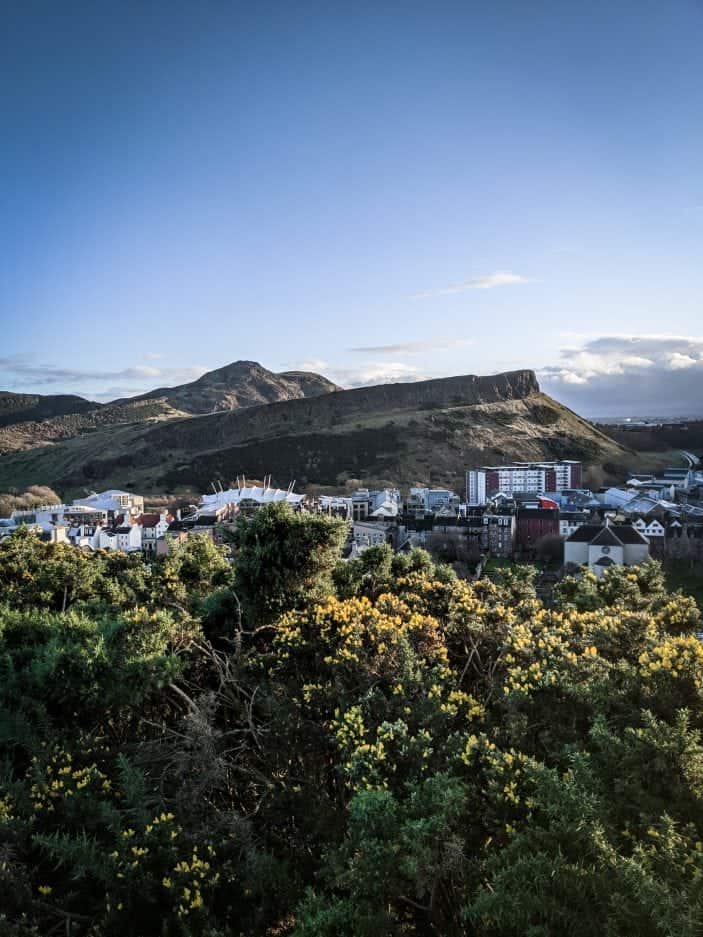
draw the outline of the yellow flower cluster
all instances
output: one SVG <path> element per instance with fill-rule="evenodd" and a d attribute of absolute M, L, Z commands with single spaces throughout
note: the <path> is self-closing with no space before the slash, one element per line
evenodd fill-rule
<path fill-rule="evenodd" d="M 10 821 L 13 817 L 11 812 L 12 806 L 9 795 L 0 795 L 0 824 Z"/>
<path fill-rule="evenodd" d="M 218 883 L 220 879 L 220 873 L 211 871 L 211 860 L 214 855 L 214 849 L 210 846 L 205 847 L 209 859 L 204 859 L 199 856 L 197 846 L 194 846 L 190 860 L 180 860 L 175 866 L 171 876 L 164 877 L 162 885 L 168 890 L 173 892 L 176 914 L 183 919 L 202 907 L 204 903 L 202 890 L 205 885 L 209 887 Z"/>
<path fill-rule="evenodd" d="M 703 689 L 703 645 L 698 637 L 694 635 L 669 637 L 645 651 L 639 656 L 640 674 L 645 680 L 659 673 L 665 673 L 674 678 L 687 678 L 692 679 L 697 689 Z"/>
<path fill-rule="evenodd" d="M 656 624 L 662 631 L 681 631 L 699 629 L 701 620 L 701 615 L 695 600 L 692 596 L 677 595 L 668 602 L 658 613 L 656 617 Z"/>
<path fill-rule="evenodd" d="M 298 650 L 312 646 L 324 654 L 323 662 L 332 668 L 358 664 L 364 660 L 382 670 L 401 642 L 410 639 L 427 663 L 447 663 L 447 651 L 440 634 L 439 624 L 433 617 L 413 611 L 404 601 L 392 594 L 383 594 L 374 604 L 366 597 L 343 600 L 331 598 L 308 611 L 287 613 L 278 621 L 275 642 L 281 661 L 286 661 Z M 307 692 L 310 699 L 318 685 L 309 683 Z"/>
<path fill-rule="evenodd" d="M 526 766 L 532 759 L 523 753 L 511 748 L 505 751 L 497 748 L 496 744 L 483 733 L 479 736 L 473 734 L 469 737 L 461 757 L 463 762 L 468 765 L 480 758 L 486 773 L 489 787 L 495 799 L 515 807 L 524 802 L 528 808 L 532 806 L 532 801 L 521 789 Z"/>
<path fill-rule="evenodd" d="M 425 764 L 433 752 L 432 737 L 427 729 L 421 728 L 413 735 L 402 718 L 394 722 L 383 721 L 375 730 L 375 740 L 364 725 L 359 707 L 353 707 L 342 716 L 337 711 L 331 725 L 343 757 L 341 766 L 346 776 L 348 786 L 354 788 L 384 788 L 388 786 L 388 777 L 396 772 L 397 766 L 395 759 L 399 752 L 405 761 L 411 753 L 421 761 L 421 771 L 427 770 Z"/>
<path fill-rule="evenodd" d="M 464 716 L 469 721 L 480 719 L 485 715 L 485 707 L 475 699 L 472 695 L 460 690 L 452 689 L 449 693 L 445 701 L 440 704 L 440 711 L 451 716 L 457 716 L 464 707 Z"/>
<path fill-rule="evenodd" d="M 506 696 L 514 693 L 526 695 L 536 688 L 554 685 L 563 671 L 582 662 L 591 662 L 600 658 L 597 646 L 593 641 L 593 631 L 614 626 L 615 618 L 610 622 L 601 612 L 596 619 L 592 613 L 568 613 L 541 608 L 530 621 L 517 624 L 510 630 L 503 648 L 503 660 L 506 666 L 506 675 L 503 691 Z"/>
<path fill-rule="evenodd" d="M 30 788 L 34 810 L 52 813 L 58 801 L 73 797 L 90 786 L 92 793 L 109 794 L 113 786 L 105 773 L 100 770 L 95 762 L 82 768 L 74 765 L 72 753 L 58 748 L 42 769 L 39 768 L 38 758 L 34 758 L 30 771 L 35 779 Z"/>
<path fill-rule="evenodd" d="M 130 827 L 121 832 L 118 848 L 109 855 L 116 863 L 115 876 L 117 880 L 144 874 L 153 874 L 154 863 L 163 864 L 163 846 L 177 846 L 176 842 L 182 833 L 182 828 L 176 824 L 174 814 L 162 812 L 145 825 L 142 834 Z M 160 879 L 162 886 L 171 897 L 174 914 L 180 918 L 186 918 L 204 906 L 203 890 L 218 883 L 221 874 L 212 870 L 212 860 L 215 854 L 214 848 L 209 844 L 203 847 L 193 846 L 192 851 L 175 861 L 171 858 L 169 862 L 170 871 Z M 131 845 L 136 841 L 142 845 Z M 142 864 L 148 863 L 146 870 Z"/>

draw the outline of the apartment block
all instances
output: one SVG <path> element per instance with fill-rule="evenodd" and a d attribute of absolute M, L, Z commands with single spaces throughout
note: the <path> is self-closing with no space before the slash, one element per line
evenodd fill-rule
<path fill-rule="evenodd" d="M 523 463 L 516 462 L 500 466 L 486 466 L 466 472 L 466 490 L 467 504 L 474 506 L 484 504 L 494 495 L 500 493 L 511 496 L 519 492 L 541 493 L 581 487 L 582 475 L 582 465 L 580 461 L 564 460 L 560 461 Z"/>

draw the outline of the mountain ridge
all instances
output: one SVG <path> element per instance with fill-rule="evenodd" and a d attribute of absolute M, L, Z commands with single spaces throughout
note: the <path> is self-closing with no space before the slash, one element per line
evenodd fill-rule
<path fill-rule="evenodd" d="M 208 489 L 214 480 L 226 484 L 241 473 L 257 478 L 270 473 L 281 486 L 296 478 L 301 485 L 338 486 L 353 478 L 403 485 L 422 484 L 445 485 L 462 491 L 465 468 L 494 461 L 577 458 L 594 465 L 622 458 L 626 451 L 604 433 L 541 392 L 534 372 L 528 369 L 487 376 L 465 375 L 419 382 L 377 385 L 199 415 L 179 415 L 172 418 L 105 428 L 40 449 L 8 454 L 0 459 L 0 489 L 9 485 L 49 484 L 67 494 L 98 486 L 135 488 L 146 492 Z"/>
<path fill-rule="evenodd" d="M 0 391 L 0 453 L 34 448 L 92 432 L 100 426 L 221 412 L 283 400 L 289 400 L 338 390 L 337 385 L 317 373 L 300 371 L 275 374 L 256 362 L 237 361 L 204 374 L 195 381 L 171 387 L 163 387 L 132 397 L 118 398 L 107 403 L 98 403 L 76 395 L 18 394 Z"/>

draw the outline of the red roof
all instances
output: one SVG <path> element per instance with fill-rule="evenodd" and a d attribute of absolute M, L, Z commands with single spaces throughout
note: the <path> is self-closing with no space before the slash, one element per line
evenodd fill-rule
<path fill-rule="evenodd" d="M 159 513 L 144 513 L 137 518 L 137 522 L 140 526 L 149 528 L 154 527 L 158 524 L 160 517 Z"/>
<path fill-rule="evenodd" d="M 159 523 L 161 516 L 159 513 L 153 512 L 155 513 L 144 513 L 137 519 L 137 523 L 144 528 L 153 528 Z M 173 521 L 173 517 L 167 513 L 166 516 L 166 522 L 169 523 Z"/>

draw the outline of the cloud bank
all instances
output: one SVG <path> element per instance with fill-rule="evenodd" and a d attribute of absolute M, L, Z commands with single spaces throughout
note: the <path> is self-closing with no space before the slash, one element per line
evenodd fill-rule
<path fill-rule="evenodd" d="M 638 336 L 607 335 L 589 340 L 579 347 L 562 349 L 560 364 L 542 368 L 539 372 L 540 383 L 545 391 L 586 416 L 628 416 L 641 415 L 682 416 L 703 414 L 703 336 L 644 335 Z"/>
<path fill-rule="evenodd" d="M 397 361 L 385 362 L 372 362 L 357 368 L 349 368 L 341 367 L 329 369 L 326 373 L 334 382 L 346 388 L 353 388 L 386 383 L 409 382 L 427 379 L 427 374 L 422 372 L 420 368 Z"/>

